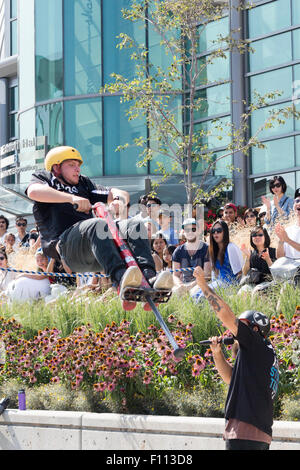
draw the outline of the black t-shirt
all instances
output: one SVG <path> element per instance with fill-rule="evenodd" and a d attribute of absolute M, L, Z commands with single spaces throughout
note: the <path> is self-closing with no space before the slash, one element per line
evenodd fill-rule
<path fill-rule="evenodd" d="M 93 217 L 91 210 L 89 214 L 76 211 L 71 203 L 49 203 L 35 202 L 33 208 L 33 214 L 41 236 L 41 245 L 44 253 L 48 256 L 57 259 L 58 255 L 55 247 L 62 233 L 76 223 Z M 38 173 L 34 173 L 28 187 L 34 183 L 47 184 L 52 188 L 62 192 L 67 192 L 74 195 L 88 199 L 93 205 L 97 202 L 102 202 L 106 203 L 108 195 L 110 189 L 106 187 L 101 187 L 100 193 L 93 193 L 94 190 L 100 191 L 89 178 L 84 176 L 79 176 L 79 181 L 77 185 L 71 185 L 63 184 L 50 172 L 46 171 L 42 171 Z M 25 192 L 27 195 L 27 188 Z"/>
<path fill-rule="evenodd" d="M 251 251 L 250 262 L 250 268 L 255 268 L 265 275 L 264 277 L 267 278 L 267 276 L 272 274 L 271 273 L 269 267 L 266 261 L 262 258 L 261 257 L 256 250 Z M 272 261 L 273 263 L 276 259 L 276 249 L 271 247 L 269 247 L 269 254 Z"/>
<path fill-rule="evenodd" d="M 274 348 L 269 341 L 240 321 L 238 323 L 238 332 L 236 338 L 239 343 L 239 349 L 233 370 L 227 398 L 225 408 L 225 419 L 233 418 L 251 424 L 269 435 L 272 435 L 273 413 L 273 402 L 277 391 L 279 379 L 278 362 Z"/>

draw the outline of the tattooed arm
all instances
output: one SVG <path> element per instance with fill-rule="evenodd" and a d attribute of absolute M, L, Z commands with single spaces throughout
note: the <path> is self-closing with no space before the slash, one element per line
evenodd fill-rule
<path fill-rule="evenodd" d="M 204 276 L 204 272 L 201 267 L 197 266 L 195 269 L 193 274 L 196 279 L 198 285 L 201 289 L 204 295 L 210 304 L 210 305 L 215 312 L 217 316 L 222 322 L 227 329 L 229 329 L 234 336 L 237 334 L 238 326 L 238 321 L 235 315 L 226 303 L 208 286 Z"/>

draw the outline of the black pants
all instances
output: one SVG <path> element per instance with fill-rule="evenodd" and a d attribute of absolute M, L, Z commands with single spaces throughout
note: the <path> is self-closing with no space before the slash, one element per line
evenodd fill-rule
<path fill-rule="evenodd" d="M 120 269 L 126 269 L 126 264 L 122 259 L 106 223 L 103 219 L 97 218 L 93 218 L 76 223 L 60 235 L 60 253 L 62 258 L 73 272 L 98 272 L 103 271 L 114 280 L 114 274 Z M 155 270 L 155 266 L 151 252 L 150 244 L 147 235 L 146 229 L 143 223 L 127 219 L 119 222 L 119 228 L 123 239 L 127 242 L 129 247 L 141 269 L 150 268 Z"/>
<path fill-rule="evenodd" d="M 234 439 L 230 439 L 225 441 L 226 443 L 226 450 L 269 450 L 269 444 L 263 442 L 247 440 Z"/>

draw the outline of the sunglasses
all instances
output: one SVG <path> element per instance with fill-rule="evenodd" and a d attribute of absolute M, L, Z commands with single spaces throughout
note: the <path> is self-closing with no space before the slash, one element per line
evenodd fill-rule
<path fill-rule="evenodd" d="M 193 228 L 184 228 L 184 230 L 186 233 L 195 232 L 197 231 L 197 228 L 195 227 L 191 227 Z"/>
<path fill-rule="evenodd" d="M 280 183 L 275 183 L 277 184 L 273 184 L 272 183 L 271 188 L 279 188 L 283 185 Z"/>
<path fill-rule="evenodd" d="M 28 225 L 26 223 L 22 223 L 20 222 L 15 225 L 20 226 L 26 227 L 24 226 Z"/>
<path fill-rule="evenodd" d="M 155 203 L 150 204 L 152 203 L 147 203 L 146 206 L 146 207 L 150 208 L 149 207 L 160 205 L 159 204 Z"/>
<path fill-rule="evenodd" d="M 262 233 L 256 233 L 251 235 L 252 238 L 257 237 L 262 237 L 265 235 Z"/>
<path fill-rule="evenodd" d="M 222 233 L 223 231 L 223 229 L 221 228 L 215 228 L 211 230 L 211 232 L 212 234 L 217 233 Z"/>

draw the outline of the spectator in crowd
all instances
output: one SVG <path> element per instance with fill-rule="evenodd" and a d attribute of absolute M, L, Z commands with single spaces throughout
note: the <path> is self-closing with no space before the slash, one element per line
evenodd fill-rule
<path fill-rule="evenodd" d="M 6 252 L 4 248 L 0 249 L 0 268 L 2 268 L 0 271 L 0 292 L 2 297 L 8 286 L 16 277 L 16 273 L 11 271 L 8 271 L 9 266 L 8 259 Z"/>
<path fill-rule="evenodd" d="M 223 218 L 228 225 L 234 224 L 236 222 L 237 218 L 237 207 L 232 203 L 227 203 L 224 207 Z"/>
<path fill-rule="evenodd" d="M 29 244 L 30 252 L 31 252 L 35 253 L 40 247 L 41 249 L 41 242 L 39 232 L 37 228 L 34 228 L 30 230 L 29 235 Z"/>
<path fill-rule="evenodd" d="M 265 206 L 266 210 L 266 214 L 264 220 L 267 225 L 271 224 L 273 225 L 279 217 L 283 217 L 287 218 L 293 208 L 293 199 L 285 195 L 287 188 L 285 180 L 280 176 L 274 176 L 269 183 L 269 190 L 274 196 L 272 201 L 268 198 L 262 195 L 262 201 Z"/>
<path fill-rule="evenodd" d="M 17 231 L 16 242 L 16 246 L 19 247 L 29 247 L 29 238 L 30 234 L 26 231 L 27 225 L 27 219 L 19 215 L 16 219 L 16 227 Z"/>
<path fill-rule="evenodd" d="M 172 258 L 173 254 L 177 247 L 176 245 L 169 245 L 164 248 L 163 253 L 164 268 L 167 269 L 171 270 L 172 268 Z"/>
<path fill-rule="evenodd" d="M 212 281 L 209 288 L 214 289 L 220 286 L 225 286 L 238 282 L 241 275 L 244 262 L 242 253 L 239 247 L 234 243 L 230 242 L 229 235 L 229 229 L 227 223 L 223 220 L 219 219 L 214 222 L 211 228 L 210 235 L 209 253 L 212 266 Z M 193 290 L 193 297 L 196 302 L 199 302 L 202 297 L 203 299 L 203 294 L 202 290 L 198 288 Z"/>
<path fill-rule="evenodd" d="M 294 202 L 293 209 L 296 216 L 296 224 L 286 227 L 278 223 L 275 227 L 275 232 L 279 239 L 277 250 L 277 258 L 284 257 L 295 259 L 300 259 L 300 189 L 298 188 L 295 193 L 295 197 Z"/>
<path fill-rule="evenodd" d="M 6 236 L 9 225 L 9 221 L 4 215 L 0 215 L 0 245 L 4 245 L 5 241 L 5 236 Z"/>
<path fill-rule="evenodd" d="M 169 245 L 163 235 L 159 232 L 158 232 L 152 237 L 151 244 L 152 254 L 155 264 L 156 268 L 156 272 L 160 272 L 164 267 L 163 253 L 164 249 Z"/>
<path fill-rule="evenodd" d="M 170 213 L 168 210 L 162 209 L 159 213 L 159 222 L 160 228 L 159 233 L 161 233 L 164 237 L 167 240 L 168 244 L 176 245 L 179 244 L 179 241 L 177 233 L 176 233 L 174 228 L 172 225 L 172 218 Z"/>
<path fill-rule="evenodd" d="M 154 196 L 147 196 L 146 208 L 147 212 L 147 216 L 145 222 L 147 221 L 151 221 L 155 224 L 156 228 L 156 230 L 160 230 L 159 221 L 159 213 L 161 205 L 161 201 L 158 197 Z"/>
<path fill-rule="evenodd" d="M 149 241 L 151 245 L 151 241 L 152 239 L 156 233 L 156 225 L 151 221 L 149 220 L 144 223 Z"/>
<path fill-rule="evenodd" d="M 174 270 L 178 270 L 184 268 L 194 268 L 199 265 L 203 268 L 207 278 L 210 278 L 211 270 L 211 265 L 209 257 L 208 245 L 202 241 L 202 231 L 196 219 L 192 218 L 184 219 L 182 226 L 186 242 L 177 247 L 173 254 L 172 260 L 172 264 L 174 284 L 173 293 L 182 294 L 191 291 L 192 288 L 196 286 L 196 281 L 193 275 L 193 270 L 180 272 Z"/>
<path fill-rule="evenodd" d="M 248 208 L 245 212 L 243 216 L 243 220 L 246 226 L 251 227 L 258 225 L 260 225 L 259 214 L 257 210 L 252 208 Z"/>
<path fill-rule="evenodd" d="M 271 276 L 270 267 L 276 259 L 276 249 L 270 246 L 270 238 L 266 228 L 257 227 L 250 232 L 250 243 L 253 250 L 251 251 L 246 249 L 245 245 L 241 246 L 242 251 L 246 257 L 245 263 L 243 267 L 243 276 L 244 274 L 243 284 L 255 287 L 257 285 L 271 280 Z"/>
<path fill-rule="evenodd" d="M 120 195 L 116 195 L 109 205 L 109 210 L 113 216 L 116 221 L 128 219 L 129 217 L 129 213 L 130 202 L 126 200 Z"/>
<path fill-rule="evenodd" d="M 216 215 L 218 219 L 222 219 L 224 215 L 224 207 L 222 207 L 218 209 L 217 208 Z"/>
<path fill-rule="evenodd" d="M 184 232 L 184 229 L 181 229 L 179 233 L 179 245 L 183 245 L 182 244 L 186 243 L 187 240 Z"/>
<path fill-rule="evenodd" d="M 14 253 L 15 253 L 15 246 L 16 238 L 14 234 L 12 233 L 7 233 L 5 237 L 5 248 L 6 252 L 8 255 Z"/>
<path fill-rule="evenodd" d="M 51 292 L 50 285 L 49 277 L 42 274 L 31 274 L 23 273 L 17 275 L 15 280 L 9 284 L 7 291 L 7 295 L 11 301 L 22 302 L 31 301 L 46 297 Z M 38 272 L 47 272 L 48 261 L 48 257 L 39 249 L 35 255 L 36 264 L 36 268 Z"/>
<path fill-rule="evenodd" d="M 148 217 L 146 205 L 147 203 L 147 195 L 141 195 L 138 201 L 139 212 L 133 217 L 135 219 L 133 220 L 146 221 L 144 220 Z"/>

